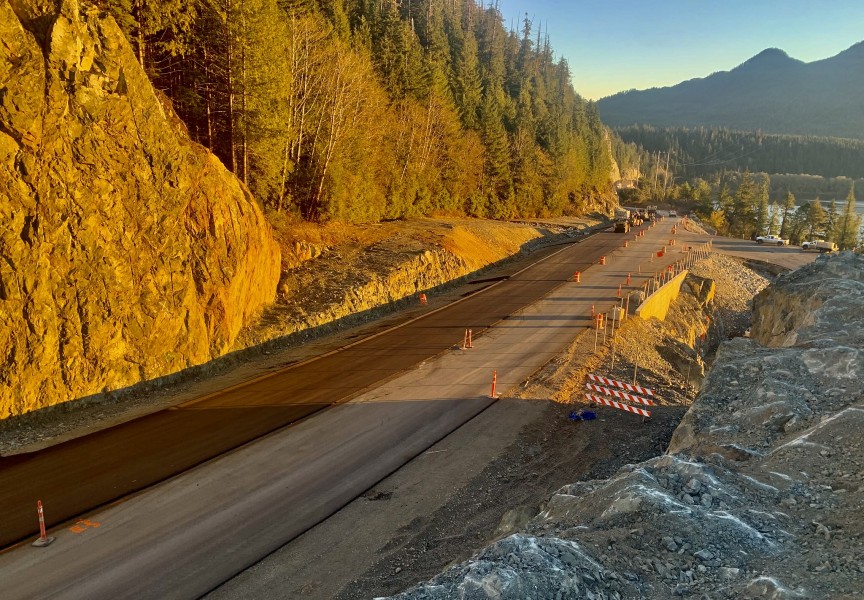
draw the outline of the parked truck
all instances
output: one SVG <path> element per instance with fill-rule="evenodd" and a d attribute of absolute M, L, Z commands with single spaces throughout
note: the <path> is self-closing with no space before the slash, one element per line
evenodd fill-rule
<path fill-rule="evenodd" d="M 788 239 L 784 239 L 774 234 L 764 235 L 756 237 L 755 241 L 760 244 L 768 244 L 781 246 L 790 244 Z"/>
<path fill-rule="evenodd" d="M 833 242 L 818 240 L 816 241 L 806 241 L 802 243 L 802 250 L 806 251 L 812 249 L 817 250 L 821 253 L 837 252 L 838 248 L 837 244 Z"/>

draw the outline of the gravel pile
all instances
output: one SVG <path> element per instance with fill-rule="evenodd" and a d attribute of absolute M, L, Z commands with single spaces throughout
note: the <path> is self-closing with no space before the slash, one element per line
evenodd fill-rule
<path fill-rule="evenodd" d="M 716 253 L 710 259 L 701 261 L 692 269 L 692 273 L 704 278 L 723 282 L 722 286 L 717 285 L 716 294 L 717 309 L 725 328 L 726 337 L 742 336 L 750 326 L 752 299 L 772 281 L 763 274 L 742 266 L 742 260 Z"/>
<path fill-rule="evenodd" d="M 820 260 L 822 265 L 780 279 L 768 292 L 771 303 L 757 302 L 757 329 L 773 340 L 783 330 L 784 348 L 768 349 L 756 339 L 740 338 L 724 343 L 696 401 L 673 436 L 668 455 L 624 467 L 611 478 L 565 486 L 553 496 L 542 513 L 527 525 L 525 532 L 493 545 L 468 561 L 397 597 L 403 600 L 426 598 L 774 598 L 860 598 L 864 571 L 864 528 L 859 517 L 864 506 L 864 447 L 860 436 L 864 423 L 864 352 L 858 316 L 864 314 L 864 259 L 849 255 Z M 809 306 L 809 314 L 792 315 L 771 308 L 792 302 Z M 570 547 L 578 559 L 562 561 L 556 551 Z M 742 275 L 741 286 L 759 286 L 758 279 Z M 570 583 L 587 581 L 597 585 L 574 588 Z M 827 269 L 832 277 L 819 276 Z"/>

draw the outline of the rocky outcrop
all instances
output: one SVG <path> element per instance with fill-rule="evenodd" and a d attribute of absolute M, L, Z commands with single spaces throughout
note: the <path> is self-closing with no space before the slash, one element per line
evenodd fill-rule
<path fill-rule="evenodd" d="M 738 338 L 724 344 L 698 398 L 673 437 L 667 455 L 624 468 L 608 480 L 579 483 L 561 488 L 523 533 L 501 540 L 466 562 L 401 595 L 402 600 L 463 597 L 504 599 L 533 598 L 816 598 L 859 598 L 864 567 L 864 528 L 859 517 L 864 504 L 864 444 L 859 433 L 864 425 L 864 293 L 864 258 L 850 254 L 819 259 L 816 264 L 781 277 L 755 302 L 755 339 Z M 759 339 L 781 348 L 766 347 Z"/>
<path fill-rule="evenodd" d="M 273 298 L 279 275 L 279 252 L 261 212 L 245 188 L 210 153 L 189 141 L 178 120 L 159 100 L 114 20 L 74 0 L 0 0 L 0 190 L 0 218 L 5 226 L 0 231 L 0 418 L 122 387 L 202 363 L 229 350 L 240 327 Z"/>
<path fill-rule="evenodd" d="M 824 256 L 807 266 L 779 277 L 777 286 L 765 290 L 754 299 L 754 307 L 760 318 L 754 320 L 751 336 L 761 344 L 770 347 L 785 347 L 804 344 L 824 346 L 823 340 L 829 333 L 832 343 L 851 344 L 860 347 L 864 344 L 864 312 L 852 309 L 860 306 L 859 299 L 864 296 L 864 257 L 850 252 L 835 256 Z M 847 325 L 845 333 L 838 331 L 838 325 Z"/>

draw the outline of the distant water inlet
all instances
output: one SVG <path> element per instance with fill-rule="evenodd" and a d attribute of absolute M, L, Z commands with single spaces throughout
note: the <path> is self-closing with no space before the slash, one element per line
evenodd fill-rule
<path fill-rule="evenodd" d="M 855 201 L 855 212 L 860 215 L 864 215 L 864 201 Z M 836 208 L 838 212 L 842 213 L 845 208 L 845 199 L 837 199 L 836 202 Z M 820 198 L 820 201 L 824 209 L 827 211 L 831 203 L 831 199 L 826 200 Z"/>

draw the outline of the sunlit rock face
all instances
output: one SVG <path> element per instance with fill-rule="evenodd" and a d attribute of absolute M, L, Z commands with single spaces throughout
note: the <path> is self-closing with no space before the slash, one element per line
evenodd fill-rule
<path fill-rule="evenodd" d="M 0 222 L 0 418 L 123 387 L 201 363 L 228 351 L 240 328 L 274 297 L 279 274 L 279 250 L 259 209 L 248 192 L 211 153 L 189 141 L 178 119 L 160 102 L 116 23 L 92 7 L 74 1 L 0 0 Z"/>

